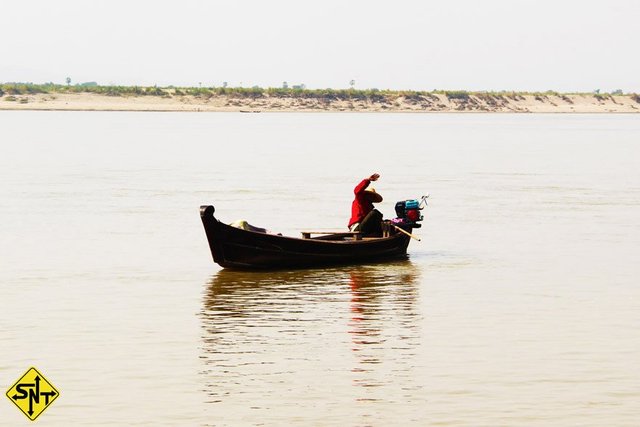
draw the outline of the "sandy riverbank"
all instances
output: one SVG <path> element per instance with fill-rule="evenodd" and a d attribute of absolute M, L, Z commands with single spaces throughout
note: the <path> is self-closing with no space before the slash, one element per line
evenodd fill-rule
<path fill-rule="evenodd" d="M 410 96 L 400 96 L 373 101 L 369 99 L 321 99 L 310 97 L 282 97 L 278 96 L 242 97 L 227 95 L 201 96 L 187 95 L 156 96 L 140 95 L 109 96 L 92 93 L 42 93 L 38 94 L 3 95 L 0 99 L 0 110 L 61 110 L 84 111 L 175 111 L 236 112 L 240 111 L 261 112 L 336 112 L 340 111 L 365 112 L 512 112 L 537 113 L 640 113 L 640 98 L 632 95 L 557 94 L 541 95 L 524 95 L 514 94 L 508 95 L 471 94 L 460 97 L 451 98 L 444 94 L 430 94 Z"/>

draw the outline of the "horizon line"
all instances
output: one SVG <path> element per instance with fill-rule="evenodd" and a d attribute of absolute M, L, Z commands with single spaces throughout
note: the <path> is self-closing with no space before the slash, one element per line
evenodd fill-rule
<path fill-rule="evenodd" d="M 493 93 L 545 94 L 549 95 L 558 94 L 574 94 L 578 95 L 587 94 L 630 95 L 636 94 L 636 92 L 628 92 L 618 89 L 609 92 L 596 89 L 587 92 L 581 91 L 568 91 L 564 92 L 552 89 L 542 91 L 530 90 L 524 90 L 502 89 L 498 90 L 492 89 L 473 90 L 465 89 L 435 89 L 430 90 L 424 89 L 394 89 L 388 88 L 384 89 L 374 88 L 358 88 L 354 86 L 347 88 L 335 88 L 331 87 L 321 88 L 309 88 L 304 84 L 296 84 L 284 86 L 261 86 L 257 85 L 249 86 L 231 86 L 224 84 L 220 86 L 213 85 L 209 86 L 199 84 L 195 86 L 180 86 L 172 84 L 168 85 L 118 84 L 101 84 L 95 81 L 90 81 L 72 84 L 70 83 L 63 83 L 45 82 L 41 83 L 12 81 L 10 82 L 0 82 L 0 86 L 22 85 L 25 86 L 44 86 L 60 88 L 93 88 L 97 87 L 104 88 L 112 87 L 129 88 L 186 89 L 197 89 L 213 90 L 217 89 L 234 90 L 282 90 L 287 91 L 310 92 L 327 90 L 334 91 L 375 92 L 389 92 L 393 93 L 402 92 L 425 93 L 450 93 L 454 92 L 471 94 L 478 93 L 488 94 Z"/>

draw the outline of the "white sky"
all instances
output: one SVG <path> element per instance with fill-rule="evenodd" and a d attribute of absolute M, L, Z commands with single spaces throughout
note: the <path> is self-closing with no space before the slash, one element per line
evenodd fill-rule
<path fill-rule="evenodd" d="M 310 88 L 345 88 L 353 78 L 358 88 L 430 90 L 434 89 L 564 91 L 616 90 L 640 92 L 640 0 L 389 0 L 385 1 L 367 0 L 225 0 L 137 0 L 0 0 L 0 82 L 21 81 L 62 83 L 68 75 L 73 82 L 96 81 L 101 84 L 186 85 L 220 86 L 226 80 L 230 86 L 281 86 L 284 80 L 292 84 L 304 83 Z"/>

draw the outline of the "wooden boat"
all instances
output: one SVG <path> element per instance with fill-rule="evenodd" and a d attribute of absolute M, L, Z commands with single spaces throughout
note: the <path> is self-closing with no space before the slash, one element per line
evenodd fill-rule
<path fill-rule="evenodd" d="M 320 233 L 311 231 L 303 232 L 303 237 L 299 238 L 249 231 L 224 224 L 214 217 L 215 209 L 212 205 L 200 206 L 200 214 L 214 261 L 224 268 L 247 269 L 267 269 L 317 267 L 329 265 L 361 263 L 402 258 L 406 255 L 412 229 L 421 225 L 415 224 L 385 227 L 382 237 L 363 237 L 353 232 L 337 232 L 311 237 L 311 235 Z"/>

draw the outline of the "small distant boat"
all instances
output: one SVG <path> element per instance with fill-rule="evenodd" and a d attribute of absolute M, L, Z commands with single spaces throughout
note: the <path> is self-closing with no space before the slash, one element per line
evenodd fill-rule
<path fill-rule="evenodd" d="M 261 110 L 240 110 L 240 113 L 261 113 Z"/>
<path fill-rule="evenodd" d="M 337 232 L 303 231 L 301 238 L 290 237 L 241 229 L 222 223 L 214 216 L 215 208 L 210 205 L 200 206 L 200 213 L 214 262 L 225 268 L 240 269 L 265 269 L 319 267 L 330 265 L 363 263 L 390 260 L 406 257 L 407 249 L 411 236 L 411 230 L 421 225 L 413 222 L 394 224 L 387 222 L 383 225 L 383 235 L 379 237 L 366 237 L 357 232 Z"/>

